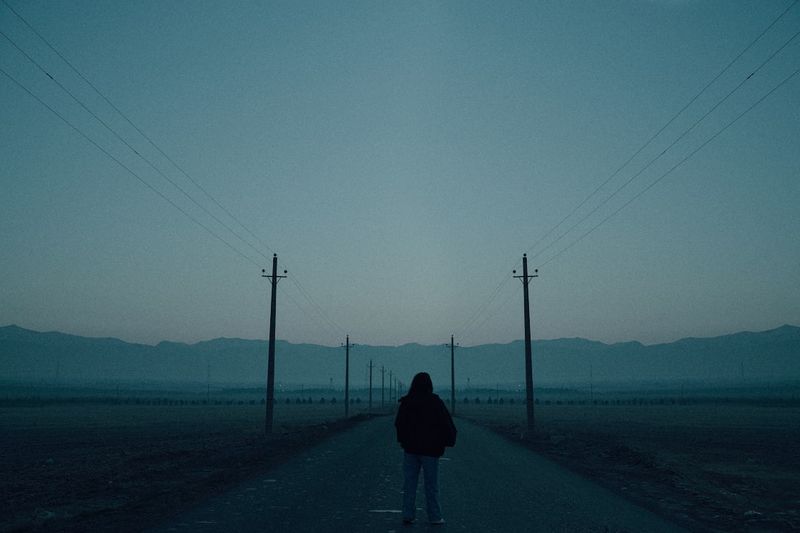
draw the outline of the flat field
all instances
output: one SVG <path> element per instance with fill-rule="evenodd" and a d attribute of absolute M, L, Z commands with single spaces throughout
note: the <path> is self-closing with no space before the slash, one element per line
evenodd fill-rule
<path fill-rule="evenodd" d="M 458 414 L 480 422 L 621 493 L 694 531 L 773 531 L 800 530 L 800 409 L 794 401 L 782 405 L 778 402 L 739 402 L 721 399 L 688 404 L 596 405 L 535 405 L 536 430 L 530 434 L 526 429 L 526 412 L 523 404 L 457 404 Z"/>
<path fill-rule="evenodd" d="M 251 475 L 255 470 L 275 464 L 331 433 L 357 423 L 357 419 L 342 421 L 344 404 L 320 403 L 321 393 L 313 393 L 314 404 L 280 401 L 275 405 L 275 432 L 268 438 L 263 435 L 264 407 L 248 393 L 227 395 L 202 404 L 203 395 L 142 396 L 130 399 L 101 396 L 72 400 L 69 395 L 54 399 L 29 398 L 0 404 L 0 531 L 34 530 L 63 531 L 95 529 L 140 530 L 179 508 L 184 507 Z M 554 396 L 536 406 L 536 431 L 527 432 L 525 407 L 517 395 L 512 403 L 457 403 L 457 415 L 473 419 L 681 524 L 694 531 L 779 531 L 800 529 L 800 406 L 797 401 L 707 398 L 688 401 L 633 400 L 631 396 L 617 402 L 572 401 L 566 396 Z M 350 416 L 364 412 L 366 403 L 351 405 Z"/>
<path fill-rule="evenodd" d="M 357 419 L 343 420 L 344 405 L 279 403 L 275 405 L 275 432 L 270 438 L 264 436 L 265 406 L 224 402 L 220 405 L 141 405 L 100 402 L 39 402 L 0 406 L 0 521 L 0 531 L 34 530 L 61 531 L 96 529 L 126 531 L 140 530 L 176 508 L 186 505 L 252 474 L 253 470 L 275 464 L 303 447 L 316 442 L 332 432 L 356 423 Z M 358 414 L 359 409 L 353 408 L 350 415 Z"/>

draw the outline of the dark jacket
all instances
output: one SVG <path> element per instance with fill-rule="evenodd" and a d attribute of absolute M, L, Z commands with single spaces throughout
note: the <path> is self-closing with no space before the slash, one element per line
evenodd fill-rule
<path fill-rule="evenodd" d="M 455 445 L 457 430 L 445 405 L 438 395 L 430 393 L 403 396 L 399 401 L 400 405 L 395 421 L 398 441 L 406 452 L 421 455 L 439 457 L 443 455 L 445 447 L 451 447 Z"/>

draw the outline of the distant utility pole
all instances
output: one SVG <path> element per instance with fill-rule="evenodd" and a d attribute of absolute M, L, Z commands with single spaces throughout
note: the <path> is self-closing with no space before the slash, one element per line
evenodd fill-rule
<path fill-rule="evenodd" d="M 385 368 L 383 365 L 381 368 L 381 409 L 385 408 L 384 407 L 385 397 Z"/>
<path fill-rule="evenodd" d="M 371 414 L 372 410 L 372 387 L 373 389 L 372 380 L 373 362 L 370 358 L 369 367 L 369 405 L 369 411 Z"/>
<path fill-rule="evenodd" d="M 273 254 L 272 271 L 271 276 L 266 274 L 266 270 L 262 268 L 262 277 L 270 279 L 271 287 L 271 305 L 269 333 L 268 356 L 267 378 L 265 432 L 268 435 L 272 432 L 274 408 L 274 370 L 275 348 L 276 302 L 277 284 L 279 279 L 287 277 L 285 275 L 277 275 L 277 254 Z M 283 274 L 287 274 L 286 269 Z"/>
<path fill-rule="evenodd" d="M 533 380 L 532 361 L 531 338 L 529 298 L 529 291 L 528 286 L 531 279 L 538 276 L 538 269 L 534 269 L 534 275 L 528 275 L 527 254 L 523 254 L 523 274 L 520 276 L 512 276 L 521 280 L 523 284 L 524 306 L 525 351 L 526 392 L 526 399 L 527 421 L 528 428 L 531 432 L 535 427 L 534 411 L 534 401 Z M 512 274 L 517 274 L 515 269 Z"/>
<path fill-rule="evenodd" d="M 349 353 L 350 349 L 349 334 L 346 337 L 346 343 L 341 345 L 341 346 L 345 348 L 346 357 L 345 364 L 345 389 L 344 393 L 345 413 L 345 418 L 349 417 Z"/>
<path fill-rule="evenodd" d="M 389 374 L 389 401 L 392 402 L 393 400 L 393 381 L 392 372 L 390 369 Z"/>
<path fill-rule="evenodd" d="M 451 414 L 455 416 L 455 389 L 454 366 L 454 349 L 460 346 L 454 343 L 454 337 L 455 336 L 451 335 L 451 340 L 449 344 L 444 346 L 450 346 L 451 362 Z"/>

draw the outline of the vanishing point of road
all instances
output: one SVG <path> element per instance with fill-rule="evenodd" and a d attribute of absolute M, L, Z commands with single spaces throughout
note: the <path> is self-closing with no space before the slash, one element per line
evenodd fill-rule
<path fill-rule="evenodd" d="M 465 531 L 470 532 L 657 532 L 680 531 L 678 527 L 592 482 L 486 429 L 460 419 L 456 420 L 459 433 L 456 448 L 448 449 L 440 464 L 440 498 L 446 525 L 433 527 L 425 522 L 424 499 L 421 482 L 417 497 L 417 522 L 409 527 L 401 524 L 402 451 L 396 443 L 392 417 L 377 417 L 331 437 L 282 464 L 255 475 L 251 480 L 213 497 L 154 530 L 160 532 L 355 532 Z"/>

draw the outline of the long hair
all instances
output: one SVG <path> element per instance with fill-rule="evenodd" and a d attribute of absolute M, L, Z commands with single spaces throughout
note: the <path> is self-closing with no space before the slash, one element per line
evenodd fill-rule
<path fill-rule="evenodd" d="M 431 394 L 433 391 L 433 384 L 430 375 L 426 372 L 421 372 L 416 374 L 412 380 L 407 396 L 411 396 L 421 394 Z"/>

